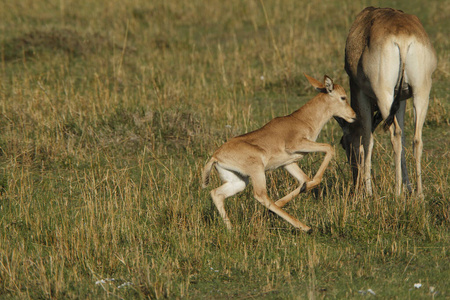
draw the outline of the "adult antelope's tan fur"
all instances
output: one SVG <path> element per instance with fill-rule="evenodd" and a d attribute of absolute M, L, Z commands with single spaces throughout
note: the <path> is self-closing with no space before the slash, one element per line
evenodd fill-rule
<path fill-rule="evenodd" d="M 343 88 L 332 81 L 329 77 L 325 75 L 324 84 L 310 77 L 305 74 L 311 85 L 321 92 L 302 107 L 288 116 L 275 118 L 258 130 L 233 138 L 217 149 L 203 170 L 203 188 L 208 184 L 211 171 L 214 165 L 223 182 L 221 186 L 211 191 L 212 198 L 228 229 L 231 229 L 231 223 L 224 208 L 224 200 L 243 190 L 251 178 L 254 190 L 254 197 L 266 207 L 280 216 L 297 228 L 309 233 L 310 228 L 280 208 L 301 192 L 314 188 L 320 183 L 324 172 L 334 153 L 332 146 L 315 142 L 321 130 L 327 121 L 334 116 L 342 118 L 352 123 L 356 115 L 347 102 L 347 97 Z M 265 171 L 275 169 L 283 166 L 299 183 L 299 187 L 276 202 L 274 202 L 268 197 L 266 185 Z M 326 152 L 325 158 L 318 171 L 312 180 L 300 169 L 296 162 L 309 152 Z"/>
<path fill-rule="evenodd" d="M 428 36 L 418 18 L 394 9 L 368 7 L 359 13 L 348 34 L 345 51 L 345 68 L 350 78 L 351 100 L 351 105 L 357 115 L 356 123 L 349 124 L 344 121 L 339 121 L 344 133 L 341 143 L 347 153 L 348 158 L 352 165 L 354 183 L 358 186 L 360 178 L 364 180 L 368 194 L 372 195 L 372 189 L 370 173 L 373 144 L 373 138 L 372 133 L 381 121 L 385 119 L 385 128 L 389 128 L 395 156 L 396 182 L 395 189 L 398 196 L 401 192 L 402 179 L 409 191 L 411 190 L 406 167 L 403 147 L 404 141 L 403 135 L 406 100 L 412 96 L 415 114 L 414 154 L 416 162 L 417 193 L 422 197 L 423 193 L 421 174 L 421 156 L 423 148 L 422 135 L 422 130 L 427 111 L 432 80 L 431 76 L 436 67 L 437 61 L 435 52 Z"/>

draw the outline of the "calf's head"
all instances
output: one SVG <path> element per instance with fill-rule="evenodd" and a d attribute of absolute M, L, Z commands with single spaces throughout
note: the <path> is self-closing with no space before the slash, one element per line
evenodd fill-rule
<path fill-rule="evenodd" d="M 332 79 L 326 75 L 324 77 L 324 84 L 315 79 L 305 74 L 305 76 L 313 87 L 320 92 L 323 93 L 323 97 L 327 103 L 327 109 L 331 114 L 334 118 L 339 118 L 344 121 L 350 123 L 354 122 L 356 118 L 356 114 L 347 101 L 347 95 L 343 87 L 339 85 L 334 83 Z"/>

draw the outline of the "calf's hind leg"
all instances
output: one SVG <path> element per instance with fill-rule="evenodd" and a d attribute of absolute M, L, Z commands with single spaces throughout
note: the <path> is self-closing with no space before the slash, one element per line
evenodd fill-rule
<path fill-rule="evenodd" d="M 217 188 L 211 191 L 211 197 L 219 212 L 219 213 L 228 229 L 231 230 L 232 226 L 224 207 L 224 200 L 244 190 L 248 183 L 248 179 L 232 171 L 225 169 L 219 165 L 216 165 L 216 168 L 220 177 L 224 183 L 224 184 Z"/>
<path fill-rule="evenodd" d="M 268 197 L 266 185 L 266 180 L 263 167 L 259 172 L 255 172 L 250 176 L 251 178 L 254 190 L 254 197 L 262 204 L 267 208 L 281 217 L 291 224 L 295 227 L 309 233 L 311 232 L 311 228 L 301 222 L 289 214 L 279 207 Z"/>

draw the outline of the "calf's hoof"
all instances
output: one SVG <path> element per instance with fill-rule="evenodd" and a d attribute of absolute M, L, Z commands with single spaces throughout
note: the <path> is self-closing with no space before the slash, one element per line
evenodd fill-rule
<path fill-rule="evenodd" d="M 302 186 L 300 190 L 300 193 L 306 192 L 307 187 L 307 183 L 305 182 Z"/>

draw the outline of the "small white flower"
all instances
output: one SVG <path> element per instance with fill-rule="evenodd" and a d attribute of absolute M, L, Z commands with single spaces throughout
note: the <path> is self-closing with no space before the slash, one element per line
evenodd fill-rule
<path fill-rule="evenodd" d="M 96 286 L 97 285 L 106 283 L 106 281 L 102 279 L 95 282 Z"/>
<path fill-rule="evenodd" d="M 118 286 L 118 289 L 128 286 L 132 285 L 132 282 L 126 282 Z"/>
<path fill-rule="evenodd" d="M 414 288 L 418 289 L 422 287 L 422 284 L 420 283 L 415 283 L 414 286 Z"/>
<path fill-rule="evenodd" d="M 107 279 L 102 279 L 95 282 L 96 285 L 103 284 L 105 284 L 107 282 L 111 282 L 116 280 L 113 278 L 105 278 Z"/>
<path fill-rule="evenodd" d="M 261 76 L 260 79 L 262 81 L 266 80 L 265 79 L 264 76 Z"/>

